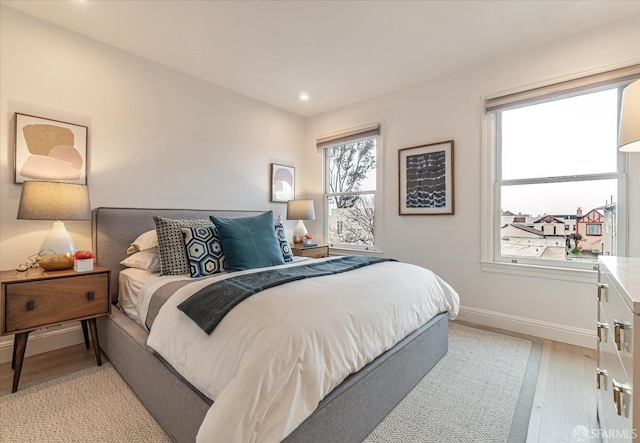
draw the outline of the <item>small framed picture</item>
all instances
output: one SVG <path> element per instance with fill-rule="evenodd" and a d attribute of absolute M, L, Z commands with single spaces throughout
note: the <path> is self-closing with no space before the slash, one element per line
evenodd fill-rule
<path fill-rule="evenodd" d="M 399 215 L 433 215 L 454 214 L 454 141 L 441 142 L 400 149 L 399 154 Z"/>
<path fill-rule="evenodd" d="M 88 127 L 29 115 L 16 113 L 14 182 L 20 184 L 27 180 L 62 182 L 82 184 L 87 185 L 87 157 Z"/>
<path fill-rule="evenodd" d="M 287 202 L 295 198 L 295 168 L 293 167 L 272 163 L 271 166 L 271 202 Z"/>

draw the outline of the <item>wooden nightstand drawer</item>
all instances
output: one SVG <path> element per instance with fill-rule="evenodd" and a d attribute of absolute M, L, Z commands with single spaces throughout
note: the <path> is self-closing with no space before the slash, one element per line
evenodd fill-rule
<path fill-rule="evenodd" d="M 292 245 L 291 248 L 294 256 L 306 257 L 313 258 L 323 258 L 329 256 L 329 246 L 325 245 L 307 247 Z"/>
<path fill-rule="evenodd" d="M 109 309 L 108 292 L 108 273 L 97 274 L 18 283 L 11 284 L 6 286 L 5 315 L 5 333 L 36 328 L 45 325 L 50 325 L 108 313 Z"/>
<path fill-rule="evenodd" d="M 96 321 L 96 317 L 109 314 L 110 310 L 109 287 L 110 269 L 98 266 L 91 270 L 80 272 L 65 270 L 46 273 L 18 273 L 14 271 L 0 271 L 0 281 L 3 313 L 1 335 L 15 334 L 12 364 L 14 371 L 12 393 L 17 391 L 29 334 L 34 330 L 74 321 L 80 321 L 86 348 L 89 349 L 89 329 L 90 331 L 97 364 L 102 365 Z"/>

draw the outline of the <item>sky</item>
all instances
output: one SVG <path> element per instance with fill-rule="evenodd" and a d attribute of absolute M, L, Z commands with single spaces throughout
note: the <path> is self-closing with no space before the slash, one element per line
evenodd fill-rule
<path fill-rule="evenodd" d="M 502 180 L 530 178 L 585 175 L 584 174 L 616 173 L 617 157 L 617 112 L 618 94 L 617 89 L 604 91 L 503 112 L 502 117 Z M 617 189 L 616 180 L 604 180 L 509 186 L 502 186 L 501 209 L 534 216 L 545 214 L 575 214 L 577 208 L 581 206 L 583 213 L 617 200 Z"/>

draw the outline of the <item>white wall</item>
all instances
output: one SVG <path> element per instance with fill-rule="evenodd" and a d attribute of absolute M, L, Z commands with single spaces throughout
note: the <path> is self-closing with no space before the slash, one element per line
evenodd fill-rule
<path fill-rule="evenodd" d="M 51 223 L 15 219 L 21 186 L 13 184 L 14 112 L 20 112 L 89 126 L 89 187 L 93 206 L 185 207 L 235 209 L 269 209 L 284 213 L 284 205 L 268 203 L 269 162 L 296 165 L 298 197 L 319 196 L 322 188 L 322 158 L 314 149 L 316 135 L 372 122 L 383 122 L 383 168 L 384 250 L 387 255 L 431 268 L 459 290 L 464 308 L 461 317 L 497 326 L 585 345 L 593 345 L 595 314 L 593 285 L 579 282 L 482 272 L 479 264 L 481 245 L 481 160 L 483 99 L 485 95 L 640 58 L 640 17 L 634 18 L 563 41 L 492 62 L 305 120 L 304 119 L 29 17 L 0 6 L 0 268 L 8 270 L 37 250 Z M 397 149 L 450 139 L 455 139 L 456 215 L 450 216 L 401 217 L 397 215 Z M 630 158 L 631 255 L 640 255 L 640 155 Z M 34 333 L 27 350 L 32 353 L 82 340 L 75 326 Z M 67 225 L 80 248 L 90 248 L 90 223 L 70 221 Z M 0 362 L 10 355 L 10 336 L 0 340 Z M 306 224 L 316 236 L 322 229 L 317 221 Z M 321 215 L 322 203 L 317 197 L 317 212 Z"/>
<path fill-rule="evenodd" d="M 201 208 L 272 210 L 276 213 L 286 214 L 286 205 L 269 203 L 270 162 L 299 166 L 303 157 L 305 122 L 302 118 L 233 92 L 29 17 L 6 7 L 0 7 L 0 269 L 11 269 L 37 251 L 52 222 L 16 220 L 21 185 L 13 184 L 15 112 L 29 114 L 89 126 L 89 153 L 88 182 L 92 206 Z M 34 344 L 27 346 L 28 354 L 46 349 L 42 336 L 57 336 L 59 346 L 82 340 L 78 332 L 72 337 L 59 330 L 34 333 Z M 66 222 L 67 226 L 80 249 L 91 249 L 90 222 Z M 4 337 L 0 343 L 0 360 L 7 359 L 11 337 Z"/>
<path fill-rule="evenodd" d="M 439 274 L 459 291 L 464 308 L 460 317 L 491 325 L 587 346 L 595 346 L 594 329 L 596 314 L 594 285 L 582 279 L 577 281 L 483 272 L 479 262 L 481 255 L 481 179 L 483 99 L 487 95 L 640 58 L 640 17 L 636 17 L 549 45 L 497 60 L 418 85 L 310 118 L 307 125 L 306 158 L 303 169 L 307 188 L 322 190 L 322 156 L 314 150 L 316 136 L 372 122 L 383 122 L 384 200 L 384 251 L 386 255 L 427 267 Z M 398 149 L 451 139 L 455 140 L 455 216 L 398 216 Z M 631 197 L 633 201 L 631 227 L 631 253 L 640 257 L 640 239 L 638 235 L 640 203 L 639 153 L 632 161 Z M 316 204 L 321 213 L 322 207 L 319 197 Z"/>

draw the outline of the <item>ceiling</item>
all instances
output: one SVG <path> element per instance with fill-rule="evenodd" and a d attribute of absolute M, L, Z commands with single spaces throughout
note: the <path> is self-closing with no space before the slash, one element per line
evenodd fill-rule
<path fill-rule="evenodd" d="M 86 0 L 0 0 L 1 4 L 142 57 L 303 116 L 310 116 L 428 80 L 465 67 L 547 43 L 640 13 L 640 1 L 521 0 L 515 1 L 297 1 Z M 298 97 L 303 90 L 310 95 L 309 101 L 301 101 Z"/>

